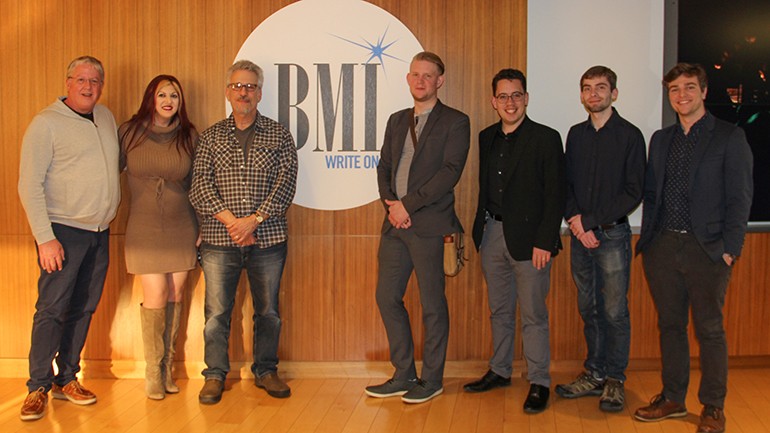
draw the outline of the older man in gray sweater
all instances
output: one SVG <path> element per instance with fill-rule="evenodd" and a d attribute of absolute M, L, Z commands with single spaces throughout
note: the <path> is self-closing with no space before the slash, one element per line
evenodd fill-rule
<path fill-rule="evenodd" d="M 27 383 L 29 394 L 23 404 L 20 416 L 25 421 L 40 419 L 44 415 L 49 389 L 54 397 L 80 405 L 94 404 L 97 397 L 77 382 L 80 358 L 92 316 L 100 299 L 109 261 L 109 223 L 115 216 L 120 198 L 118 163 L 119 150 L 115 120 L 108 108 L 97 104 L 104 84 L 104 72 L 101 62 L 89 55 L 73 60 L 68 67 L 66 81 L 67 96 L 57 100 L 34 117 L 25 134 L 22 143 L 18 191 L 37 245 L 40 273 L 29 357 L 30 378 Z M 51 365 L 55 359 L 58 369 L 56 376 Z"/>

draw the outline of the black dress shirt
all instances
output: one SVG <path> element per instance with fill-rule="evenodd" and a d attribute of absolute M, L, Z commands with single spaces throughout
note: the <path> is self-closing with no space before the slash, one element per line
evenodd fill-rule
<path fill-rule="evenodd" d="M 596 130 L 590 119 L 573 126 L 569 131 L 566 144 L 566 156 L 568 187 L 567 195 L 566 220 L 580 213 L 584 230 L 591 230 L 601 225 L 616 222 L 631 213 L 641 202 L 646 164 L 646 149 L 643 135 L 638 128 L 620 116 L 616 110 L 612 107 L 612 115 L 601 129 Z"/>
<path fill-rule="evenodd" d="M 518 132 L 521 128 L 518 128 L 512 132 L 507 134 L 503 132 L 501 127 L 496 133 L 491 148 L 489 162 L 488 173 L 489 199 L 487 205 L 487 211 L 493 214 L 499 215 L 502 213 L 503 201 L 503 191 L 505 187 L 505 179 L 509 178 L 509 173 L 505 170 L 511 170 L 507 165 L 510 161 L 510 155 L 514 147 L 519 136 Z M 528 121 L 525 117 L 524 122 Z"/>
<path fill-rule="evenodd" d="M 680 126 L 676 129 L 666 161 L 662 200 L 662 218 L 660 219 L 663 229 L 681 232 L 692 232 L 692 224 L 690 210 L 688 190 L 690 171 L 694 151 L 698 138 L 706 119 L 711 114 L 707 113 L 692 125 L 687 135 Z"/>

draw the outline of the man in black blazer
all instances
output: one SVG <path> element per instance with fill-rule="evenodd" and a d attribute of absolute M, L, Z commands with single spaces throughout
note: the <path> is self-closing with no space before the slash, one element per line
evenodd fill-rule
<path fill-rule="evenodd" d="M 704 102 L 707 92 L 707 76 L 701 65 L 679 63 L 664 78 L 670 103 L 678 115 L 678 123 L 656 132 L 651 139 L 644 191 L 642 228 L 636 251 L 642 254 L 644 270 L 658 314 L 661 353 L 663 390 L 648 406 L 637 409 L 635 416 L 639 421 L 654 421 L 688 415 L 684 404 L 690 372 L 687 326 L 690 310 L 700 348 L 700 363 L 702 375 L 698 397 L 703 406 L 698 432 L 721 432 L 725 429 L 724 402 L 727 389 L 727 351 L 722 310 L 732 267 L 742 248 L 752 199 L 752 153 L 742 130 L 716 118 L 705 109 Z"/>
<path fill-rule="evenodd" d="M 388 121 L 377 172 L 379 192 L 386 212 L 378 255 L 379 265 L 376 298 L 389 341 L 391 362 L 395 368 L 394 376 L 384 384 L 366 387 L 366 393 L 373 397 L 401 396 L 405 403 L 423 403 L 443 392 L 443 375 L 449 331 L 449 323 L 443 267 L 443 236 L 463 230 L 454 209 L 454 187 L 459 180 L 467 158 L 470 136 L 469 118 L 464 114 L 443 104 L 438 100 L 437 92 L 444 82 L 444 64 L 435 53 L 420 52 L 412 60 L 407 80 L 415 107 L 394 113 Z M 413 269 L 417 277 L 423 314 L 424 334 L 423 363 L 421 378 L 417 377 L 414 360 L 414 347 L 409 318 L 402 299 Z"/>
<path fill-rule="evenodd" d="M 551 380 L 549 370 L 550 358 L 548 313 L 545 301 L 549 290 L 551 261 L 561 248 L 560 225 L 565 210 L 566 194 L 565 163 L 561 139 L 557 131 L 532 121 L 526 115 L 528 97 L 525 74 L 515 69 L 503 69 L 494 78 L 492 104 L 502 120 L 484 130 L 479 134 L 479 199 L 472 237 L 481 254 L 482 266 L 488 288 L 494 351 L 489 370 L 480 380 L 464 385 L 467 392 L 480 392 L 510 384 L 513 357 L 516 301 L 520 304 L 524 355 L 528 369 L 527 377 L 531 385 L 524 407 L 526 413 L 539 413 L 546 408 Z"/>

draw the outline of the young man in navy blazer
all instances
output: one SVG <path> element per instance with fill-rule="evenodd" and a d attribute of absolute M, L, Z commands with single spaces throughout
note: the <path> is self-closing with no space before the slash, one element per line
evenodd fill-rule
<path fill-rule="evenodd" d="M 753 158 L 743 130 L 716 118 L 705 109 L 704 102 L 708 90 L 706 73 L 700 65 L 680 63 L 664 76 L 670 104 L 678 116 L 678 123 L 656 132 L 651 139 L 644 191 L 642 228 L 636 251 L 642 253 L 644 270 L 658 314 L 662 368 L 663 389 L 648 405 L 637 410 L 634 417 L 641 421 L 658 421 L 662 419 L 687 416 L 685 401 L 690 372 L 687 326 L 690 311 L 700 347 L 701 380 L 698 397 L 703 406 L 698 432 L 711 433 L 725 431 L 724 401 L 727 389 L 727 351 L 722 311 L 732 267 L 743 246 L 753 193 L 752 172 Z"/>

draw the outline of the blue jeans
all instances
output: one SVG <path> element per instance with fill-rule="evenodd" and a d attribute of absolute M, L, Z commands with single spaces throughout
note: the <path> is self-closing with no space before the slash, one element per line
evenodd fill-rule
<path fill-rule="evenodd" d="M 207 366 L 202 372 L 203 377 L 224 380 L 229 371 L 228 342 L 230 332 L 231 318 L 236 292 L 242 269 L 246 270 L 253 302 L 253 357 L 252 372 L 258 377 L 277 370 L 278 359 L 277 354 L 281 323 L 278 307 L 278 301 L 280 282 L 287 255 L 286 242 L 262 249 L 253 246 L 241 248 L 216 246 L 204 243 L 200 246 L 202 266 L 206 285 L 205 301 L 204 360 Z"/>
<path fill-rule="evenodd" d="M 571 268 L 573 278 L 578 290 L 578 308 L 584 323 L 584 334 L 587 345 L 587 358 L 584 364 L 585 369 L 599 379 L 607 377 L 623 381 L 626 379 L 625 372 L 628 364 L 630 340 L 630 322 L 627 298 L 630 274 L 631 254 L 631 230 L 627 222 L 606 230 L 598 228 L 593 231 L 600 244 L 597 248 L 587 250 L 576 237 L 571 236 Z"/>

